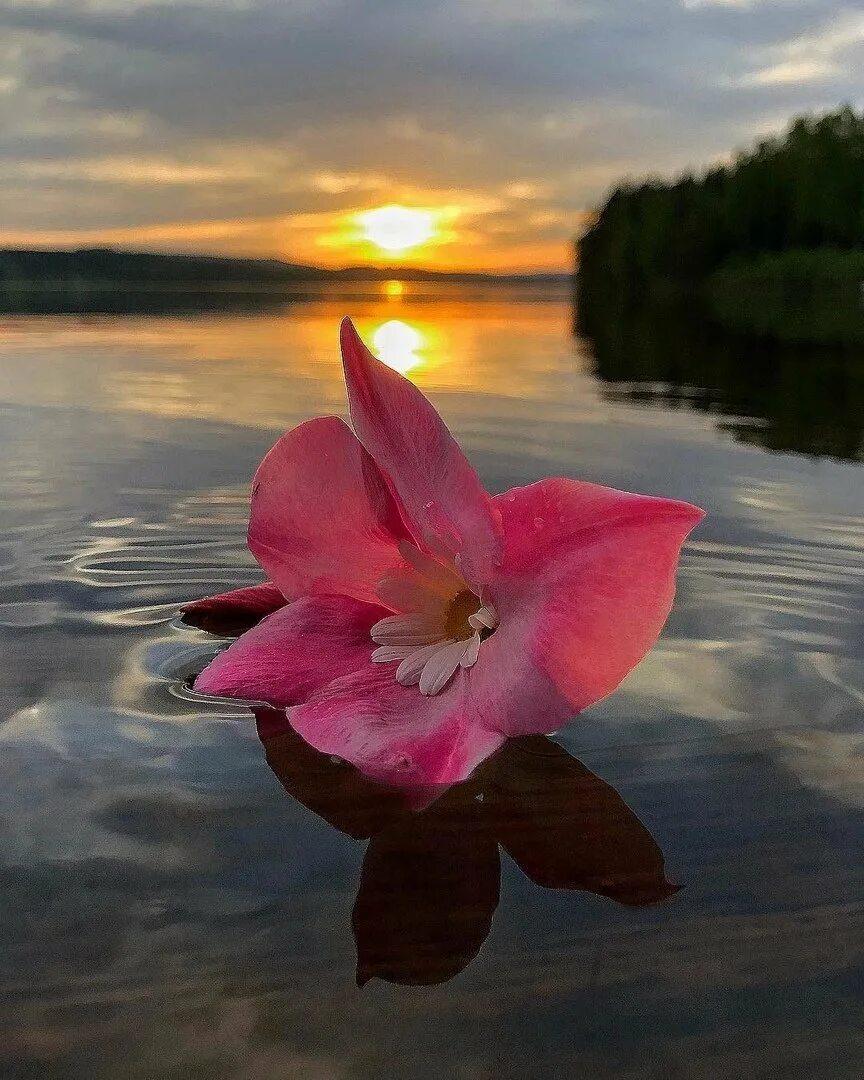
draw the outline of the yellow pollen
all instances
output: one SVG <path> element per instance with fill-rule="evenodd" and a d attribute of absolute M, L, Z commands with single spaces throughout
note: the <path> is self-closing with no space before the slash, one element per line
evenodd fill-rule
<path fill-rule="evenodd" d="M 468 590 L 463 590 L 456 595 L 450 603 L 445 614 L 444 627 L 445 637 L 460 640 L 473 635 L 474 631 L 468 622 L 468 618 L 479 610 L 481 604 L 477 596 Z"/>

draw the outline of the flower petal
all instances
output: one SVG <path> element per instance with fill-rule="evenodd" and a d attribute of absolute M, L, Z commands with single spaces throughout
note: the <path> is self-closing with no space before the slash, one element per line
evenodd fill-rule
<path fill-rule="evenodd" d="M 491 590 L 501 625 L 482 646 L 479 660 L 470 673 L 472 698 L 481 703 L 484 723 L 510 735 L 549 733 L 566 719 L 565 706 L 575 713 L 612 692 L 652 646 L 666 621 L 673 600 L 679 551 L 687 535 L 705 514 L 690 504 L 628 493 L 565 479 L 551 479 L 498 496 L 506 537 L 505 563 Z"/>
<path fill-rule="evenodd" d="M 471 668 L 478 660 L 481 642 L 481 638 L 479 633 L 475 633 L 469 640 L 464 654 L 460 661 L 460 665 L 464 668 Z"/>
<path fill-rule="evenodd" d="M 498 626 L 498 621 L 497 614 L 488 605 L 484 605 L 475 613 L 468 617 L 469 626 L 478 631 L 482 630 L 483 628 L 494 629 Z"/>
<path fill-rule="evenodd" d="M 238 636 L 258 623 L 262 618 L 284 606 L 288 602 L 276 586 L 269 582 L 238 589 L 187 603 L 181 607 L 181 622 L 219 636 Z"/>
<path fill-rule="evenodd" d="M 311 694 L 334 679 L 362 668 L 371 668 L 370 658 L 374 647 L 370 637 L 370 628 L 383 614 L 382 608 L 349 598 L 332 596 L 300 599 L 269 616 L 215 658 L 196 680 L 195 690 L 202 693 L 270 704 L 283 707 L 305 701 Z"/>
<path fill-rule="evenodd" d="M 248 540 L 253 555 L 283 592 L 291 596 L 342 594 L 377 604 L 376 585 L 382 578 L 404 566 L 396 544 L 408 535 L 386 483 L 376 465 L 341 418 L 325 417 L 307 422 L 285 434 L 267 454 L 258 469 L 254 479 Z"/>
<path fill-rule="evenodd" d="M 490 579 L 494 567 L 501 560 L 502 536 L 498 513 L 474 471 L 433 406 L 411 382 L 375 358 L 364 345 L 350 320 L 344 319 L 341 330 L 341 345 L 352 423 L 358 437 L 388 478 L 412 529 L 429 550 L 444 551 L 451 558 L 461 552 L 463 571 L 469 581 L 479 585 Z"/>
<path fill-rule="evenodd" d="M 503 735 L 480 728 L 465 700 L 464 673 L 460 672 L 449 688 L 435 697 L 423 697 L 415 687 L 404 687 L 394 680 L 391 667 L 371 664 L 351 675 L 336 680 L 305 703 L 288 711 L 289 723 L 315 748 L 349 761 L 368 777 L 403 788 L 434 786 L 445 787 L 465 779 L 479 763 L 503 743 Z"/>
<path fill-rule="evenodd" d="M 383 645 L 376 648 L 371 658 L 374 663 L 388 663 L 397 660 L 401 661 L 418 650 L 420 646 L 407 645 L 397 646 Z"/>

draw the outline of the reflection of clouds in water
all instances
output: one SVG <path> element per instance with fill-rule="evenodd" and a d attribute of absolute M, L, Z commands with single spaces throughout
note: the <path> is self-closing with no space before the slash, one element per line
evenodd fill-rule
<path fill-rule="evenodd" d="M 864 761 L 857 738 L 861 719 L 861 644 L 864 639 L 864 520 L 853 513 L 837 514 L 840 506 L 853 510 L 860 500 L 861 470 L 825 461 L 816 465 L 791 458 L 773 460 L 773 472 L 762 474 L 764 458 L 748 460 L 746 480 L 733 472 L 727 499 L 709 496 L 707 524 L 686 545 L 676 606 L 660 642 L 628 679 L 617 696 L 591 710 L 575 729 L 571 746 L 602 745 L 628 736 L 646 743 L 659 739 L 703 739 L 707 729 L 720 736 L 754 737 L 761 753 L 804 785 L 857 807 L 864 806 Z M 636 717 L 624 736 L 620 713 Z"/>
<path fill-rule="evenodd" d="M 405 1076 L 454 1076 L 469 1063 L 482 1076 L 493 1045 L 522 1076 L 540 1061 L 546 1076 L 569 1075 L 575 1062 L 603 1075 L 630 1076 L 613 1063 L 622 1029 L 628 1031 L 628 1052 L 641 1061 L 722 1058 L 777 1069 L 791 1046 L 805 1046 L 817 1021 L 801 1004 L 821 985 L 833 1007 L 818 1019 L 821 1046 L 845 1038 L 847 982 L 863 927 L 856 903 L 862 882 L 855 860 L 843 860 L 837 807 L 811 799 L 742 745 L 703 742 L 665 750 L 661 756 L 613 748 L 594 760 L 671 843 L 684 891 L 669 905 L 639 911 L 564 893 L 541 893 L 505 862 L 506 894 L 491 943 L 446 992 L 401 991 L 374 983 L 358 994 L 353 985 L 354 956 L 347 925 L 362 854 L 361 844 L 340 836 L 274 787 L 251 727 L 198 716 L 189 724 L 167 724 L 138 716 L 62 703 L 17 717 L 1 745 L 9 770 L 0 789 L 6 911 L 0 931 L 0 964 L 19 992 L 9 1001 L 1 1063 L 8 1064 L 10 1047 L 35 1056 L 49 1080 L 79 1080 L 124 1069 L 152 1077 L 201 1066 L 233 1076 L 356 1076 L 357 1058 L 399 1062 Z M 32 816 L 20 847 L 6 831 L 11 806 L 17 815 L 26 792 Z M 743 991 L 749 1004 L 743 1031 L 727 1022 Z M 777 876 L 794 850 L 794 871 Z M 794 832 L 777 829 L 780 809 Z M 811 1071 L 782 1070 L 785 1077 L 813 1076 Z M 429 1041 L 430 1025 L 448 1037 Z M 787 1031 L 775 1048 L 774 1029 Z"/>

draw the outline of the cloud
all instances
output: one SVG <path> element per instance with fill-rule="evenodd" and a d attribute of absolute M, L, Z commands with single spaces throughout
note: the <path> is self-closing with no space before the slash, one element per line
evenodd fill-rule
<path fill-rule="evenodd" d="M 491 246 L 475 244 L 481 226 L 477 200 L 498 199 L 495 221 L 525 236 L 508 249 L 516 265 L 568 266 L 570 237 L 616 178 L 674 171 L 713 160 L 798 109 L 831 105 L 864 94 L 864 80 L 852 67 L 859 26 L 854 15 L 825 0 L 669 4 L 668 0 L 545 0 L 540 6 L 487 0 L 297 0 L 179 0 L 170 4 L 153 0 L 0 0 L 0 194 L 4 207 L 5 243 L 19 236 L 139 236 L 142 243 L 162 243 L 173 227 L 176 243 L 191 242 L 212 222 L 212 240 L 264 252 L 273 241 L 256 223 L 333 215 L 393 202 L 428 205 L 433 193 L 457 192 L 446 204 L 470 202 L 475 209 L 463 216 L 465 258 L 489 258 Z M 298 259 L 321 254 L 314 244 L 296 249 Z M 294 229 L 287 233 L 305 246 L 308 233 Z"/>
<path fill-rule="evenodd" d="M 774 6 L 780 6 L 801 3 L 801 0 L 681 0 L 681 5 L 686 9 L 695 10 L 703 8 L 725 8 L 743 11 L 749 11 L 757 7 Z"/>
<path fill-rule="evenodd" d="M 765 65 L 741 78 L 739 84 L 745 86 L 771 86 L 825 80 L 837 75 L 852 74 L 856 47 L 864 56 L 864 13 L 844 12 L 833 18 L 820 27 L 758 52 L 757 56 L 766 61 Z"/>

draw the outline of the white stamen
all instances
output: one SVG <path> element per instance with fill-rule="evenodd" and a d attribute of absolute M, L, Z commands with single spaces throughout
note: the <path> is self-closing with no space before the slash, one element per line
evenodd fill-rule
<path fill-rule="evenodd" d="M 371 658 L 373 662 L 378 663 L 391 662 L 397 660 L 402 660 L 416 650 L 417 646 L 381 646 L 373 652 Z"/>
<path fill-rule="evenodd" d="M 489 629 L 495 629 L 498 625 L 498 619 L 493 606 L 488 605 L 481 606 L 477 612 L 468 617 L 468 622 L 473 629 L 479 631 L 484 628 Z"/>
<path fill-rule="evenodd" d="M 371 638 L 379 647 L 372 652 L 373 663 L 399 662 L 395 674 L 396 681 L 403 686 L 418 685 L 422 695 L 432 696 L 444 689 L 459 669 L 468 670 L 477 663 L 484 637 L 500 625 L 494 606 L 475 597 L 457 569 L 449 562 L 445 564 L 411 544 L 402 542 L 400 551 L 408 566 L 389 575 L 378 584 L 377 591 L 383 603 L 400 613 L 383 618 L 371 628 Z M 471 598 L 476 599 L 477 609 L 463 624 L 465 606 L 471 611 Z"/>
<path fill-rule="evenodd" d="M 430 644 L 443 637 L 443 626 L 440 620 L 425 614 L 409 614 L 385 617 L 371 628 L 371 637 L 374 642 L 381 645 L 401 646 Z"/>
<path fill-rule="evenodd" d="M 460 666 L 464 669 L 469 669 L 475 664 L 478 658 L 481 642 L 481 638 L 479 632 L 474 634 L 468 642 L 465 652 L 460 661 Z"/>
<path fill-rule="evenodd" d="M 447 644 L 434 653 L 427 661 L 420 676 L 419 685 L 420 692 L 427 696 L 437 694 L 451 679 L 458 667 L 467 647 L 466 640 L 461 640 Z"/>
<path fill-rule="evenodd" d="M 396 681 L 405 686 L 415 685 L 420 681 L 421 675 L 428 661 L 442 649 L 452 644 L 452 639 L 446 639 L 430 645 L 416 649 L 401 662 L 396 672 Z"/>

